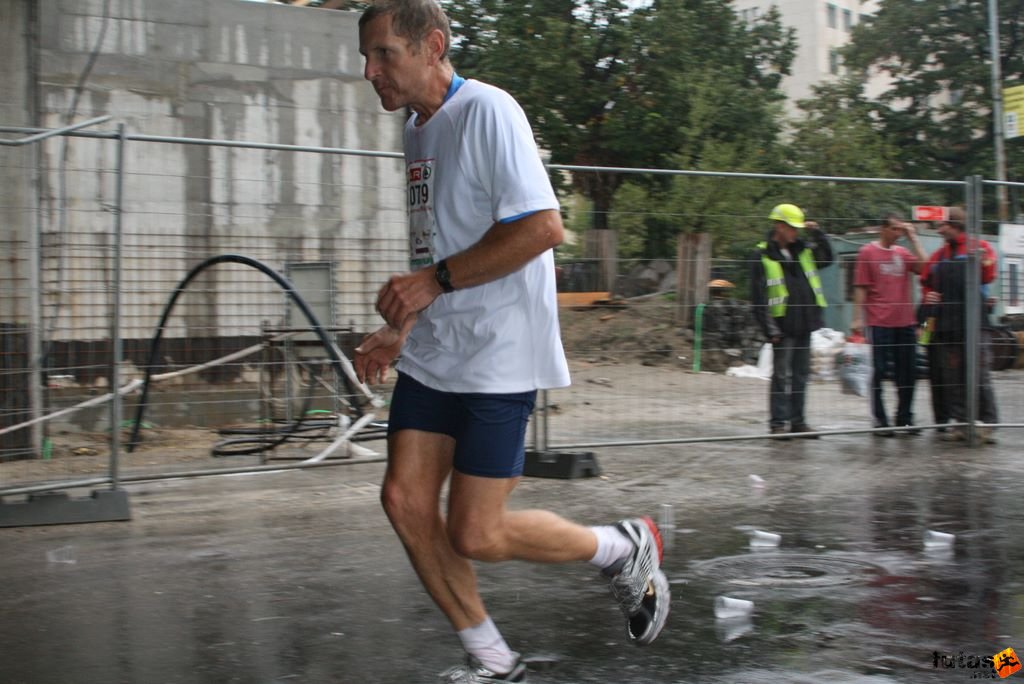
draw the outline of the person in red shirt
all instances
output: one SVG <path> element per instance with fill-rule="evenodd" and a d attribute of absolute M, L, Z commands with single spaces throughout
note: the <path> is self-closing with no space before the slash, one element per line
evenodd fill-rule
<path fill-rule="evenodd" d="M 920 273 L 927 259 L 913 226 L 895 214 L 889 214 L 882 221 L 878 240 L 864 246 L 859 250 L 855 268 L 854 288 L 854 315 L 850 332 L 864 335 L 872 345 L 873 369 L 871 404 L 875 428 L 889 428 L 891 424 L 902 427 L 913 426 L 912 409 L 916 376 L 916 318 L 912 294 L 914 274 Z M 891 366 L 897 387 L 897 407 L 894 423 L 890 423 L 884 407 L 882 381 Z M 914 252 L 895 243 L 905 236 Z M 873 434 L 890 437 L 894 434 L 891 430 L 883 429 Z M 900 432 L 908 435 L 919 434 L 919 430 L 914 429 Z"/>
<path fill-rule="evenodd" d="M 933 379 L 939 381 L 950 419 L 954 422 L 966 422 L 966 368 L 965 364 L 966 314 L 969 306 L 979 307 L 981 324 L 978 367 L 978 417 L 985 425 L 998 422 L 995 400 L 989 376 L 990 346 L 987 333 L 989 304 L 984 290 L 996 277 L 997 261 L 994 249 L 984 240 L 969 241 L 965 229 L 965 213 L 960 207 L 952 207 L 947 221 L 939 222 L 938 231 L 946 240 L 945 244 L 933 253 L 921 278 L 926 290 L 923 303 L 930 308 L 929 315 L 934 318 L 934 329 L 930 344 L 936 345 L 938 370 Z M 976 299 L 967 295 L 973 290 L 967 283 L 967 255 L 976 250 L 979 255 L 981 295 Z M 965 441 L 968 434 L 961 428 L 954 428 L 942 436 L 949 441 Z M 991 428 L 984 427 L 978 432 L 985 443 L 995 443 Z"/>

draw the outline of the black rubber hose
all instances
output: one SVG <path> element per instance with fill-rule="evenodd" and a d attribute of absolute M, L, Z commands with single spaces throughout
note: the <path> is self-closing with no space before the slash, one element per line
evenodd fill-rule
<path fill-rule="evenodd" d="M 148 399 L 148 394 L 152 372 L 157 362 L 162 336 L 168 319 L 177 300 L 192 280 L 207 268 L 223 263 L 236 263 L 256 269 L 268 276 L 283 289 L 302 312 L 321 341 L 331 360 L 337 375 L 344 383 L 349 384 L 341 359 L 334 345 L 313 312 L 287 279 L 267 265 L 253 258 L 236 254 L 224 254 L 208 258 L 193 268 L 188 274 L 176 287 L 164 309 L 155 334 L 151 341 L 149 361 L 147 365 L 141 398 L 138 404 L 130 440 L 127 445 L 127 450 L 130 454 L 138 443 L 139 433 Z M 362 416 L 362 412 L 357 402 L 351 402 L 357 418 Z"/>
<path fill-rule="evenodd" d="M 309 384 L 310 391 L 306 393 L 299 420 L 289 422 L 284 430 L 264 431 L 257 437 L 237 437 L 224 440 L 215 444 L 211 451 L 213 456 L 248 455 L 272 450 L 289 440 L 297 437 L 299 433 L 305 429 L 309 409 L 313 402 L 312 383 Z M 325 434 L 329 431 L 330 427 L 325 428 L 320 427 L 321 434 Z"/>

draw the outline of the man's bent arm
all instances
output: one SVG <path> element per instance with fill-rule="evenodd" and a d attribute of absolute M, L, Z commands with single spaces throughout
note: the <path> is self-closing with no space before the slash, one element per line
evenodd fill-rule
<path fill-rule="evenodd" d="M 864 306 L 866 299 L 866 294 L 867 288 L 864 286 L 855 286 L 853 294 L 853 314 L 851 324 L 851 333 L 859 334 L 863 334 L 864 320 Z"/>
<path fill-rule="evenodd" d="M 558 209 L 537 211 L 515 221 L 494 223 L 478 242 L 462 252 L 450 256 L 445 259 L 450 276 L 449 283 L 455 289 L 465 289 L 496 280 L 518 270 L 535 257 L 560 244 L 564 238 L 564 230 Z M 423 310 L 445 292 L 435 278 L 436 265 L 432 265 L 410 273 L 392 276 L 378 293 L 377 310 L 391 327 L 402 328 L 409 317 Z"/>
<path fill-rule="evenodd" d="M 507 223 L 495 223 L 475 245 L 460 253 L 446 259 L 451 275 L 451 283 L 455 289 L 462 289 L 487 283 L 516 271 L 537 256 L 561 244 L 564 238 L 564 230 L 558 210 L 543 210 Z"/>
<path fill-rule="evenodd" d="M 928 257 L 924 250 L 913 225 L 909 223 L 904 223 L 904 232 L 912 248 L 912 253 L 916 260 L 911 265 L 911 270 L 916 274 L 920 275 L 924 270 L 928 262 Z"/>

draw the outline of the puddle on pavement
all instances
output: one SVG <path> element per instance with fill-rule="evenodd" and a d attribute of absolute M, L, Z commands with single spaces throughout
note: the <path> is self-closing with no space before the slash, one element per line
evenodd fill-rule
<path fill-rule="evenodd" d="M 792 553 L 758 553 L 720 558 L 694 563 L 693 573 L 721 583 L 737 586 L 753 586 L 807 588 L 818 588 L 868 582 L 885 572 L 884 568 L 870 562 L 853 558 Z"/>

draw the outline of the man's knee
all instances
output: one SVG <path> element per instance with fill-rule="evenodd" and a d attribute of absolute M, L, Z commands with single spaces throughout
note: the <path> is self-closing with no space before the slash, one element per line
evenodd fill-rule
<path fill-rule="evenodd" d="M 385 512 L 394 525 L 410 525 L 420 522 L 432 521 L 438 514 L 438 500 L 422 496 L 422 490 L 406 486 L 400 481 L 386 478 L 381 488 L 380 501 Z"/>
<path fill-rule="evenodd" d="M 448 532 L 449 538 L 453 548 L 459 555 L 476 561 L 493 562 L 506 560 L 505 546 L 502 540 L 501 530 L 495 527 L 485 528 L 479 525 L 471 524 L 453 525 L 450 520 Z"/>

